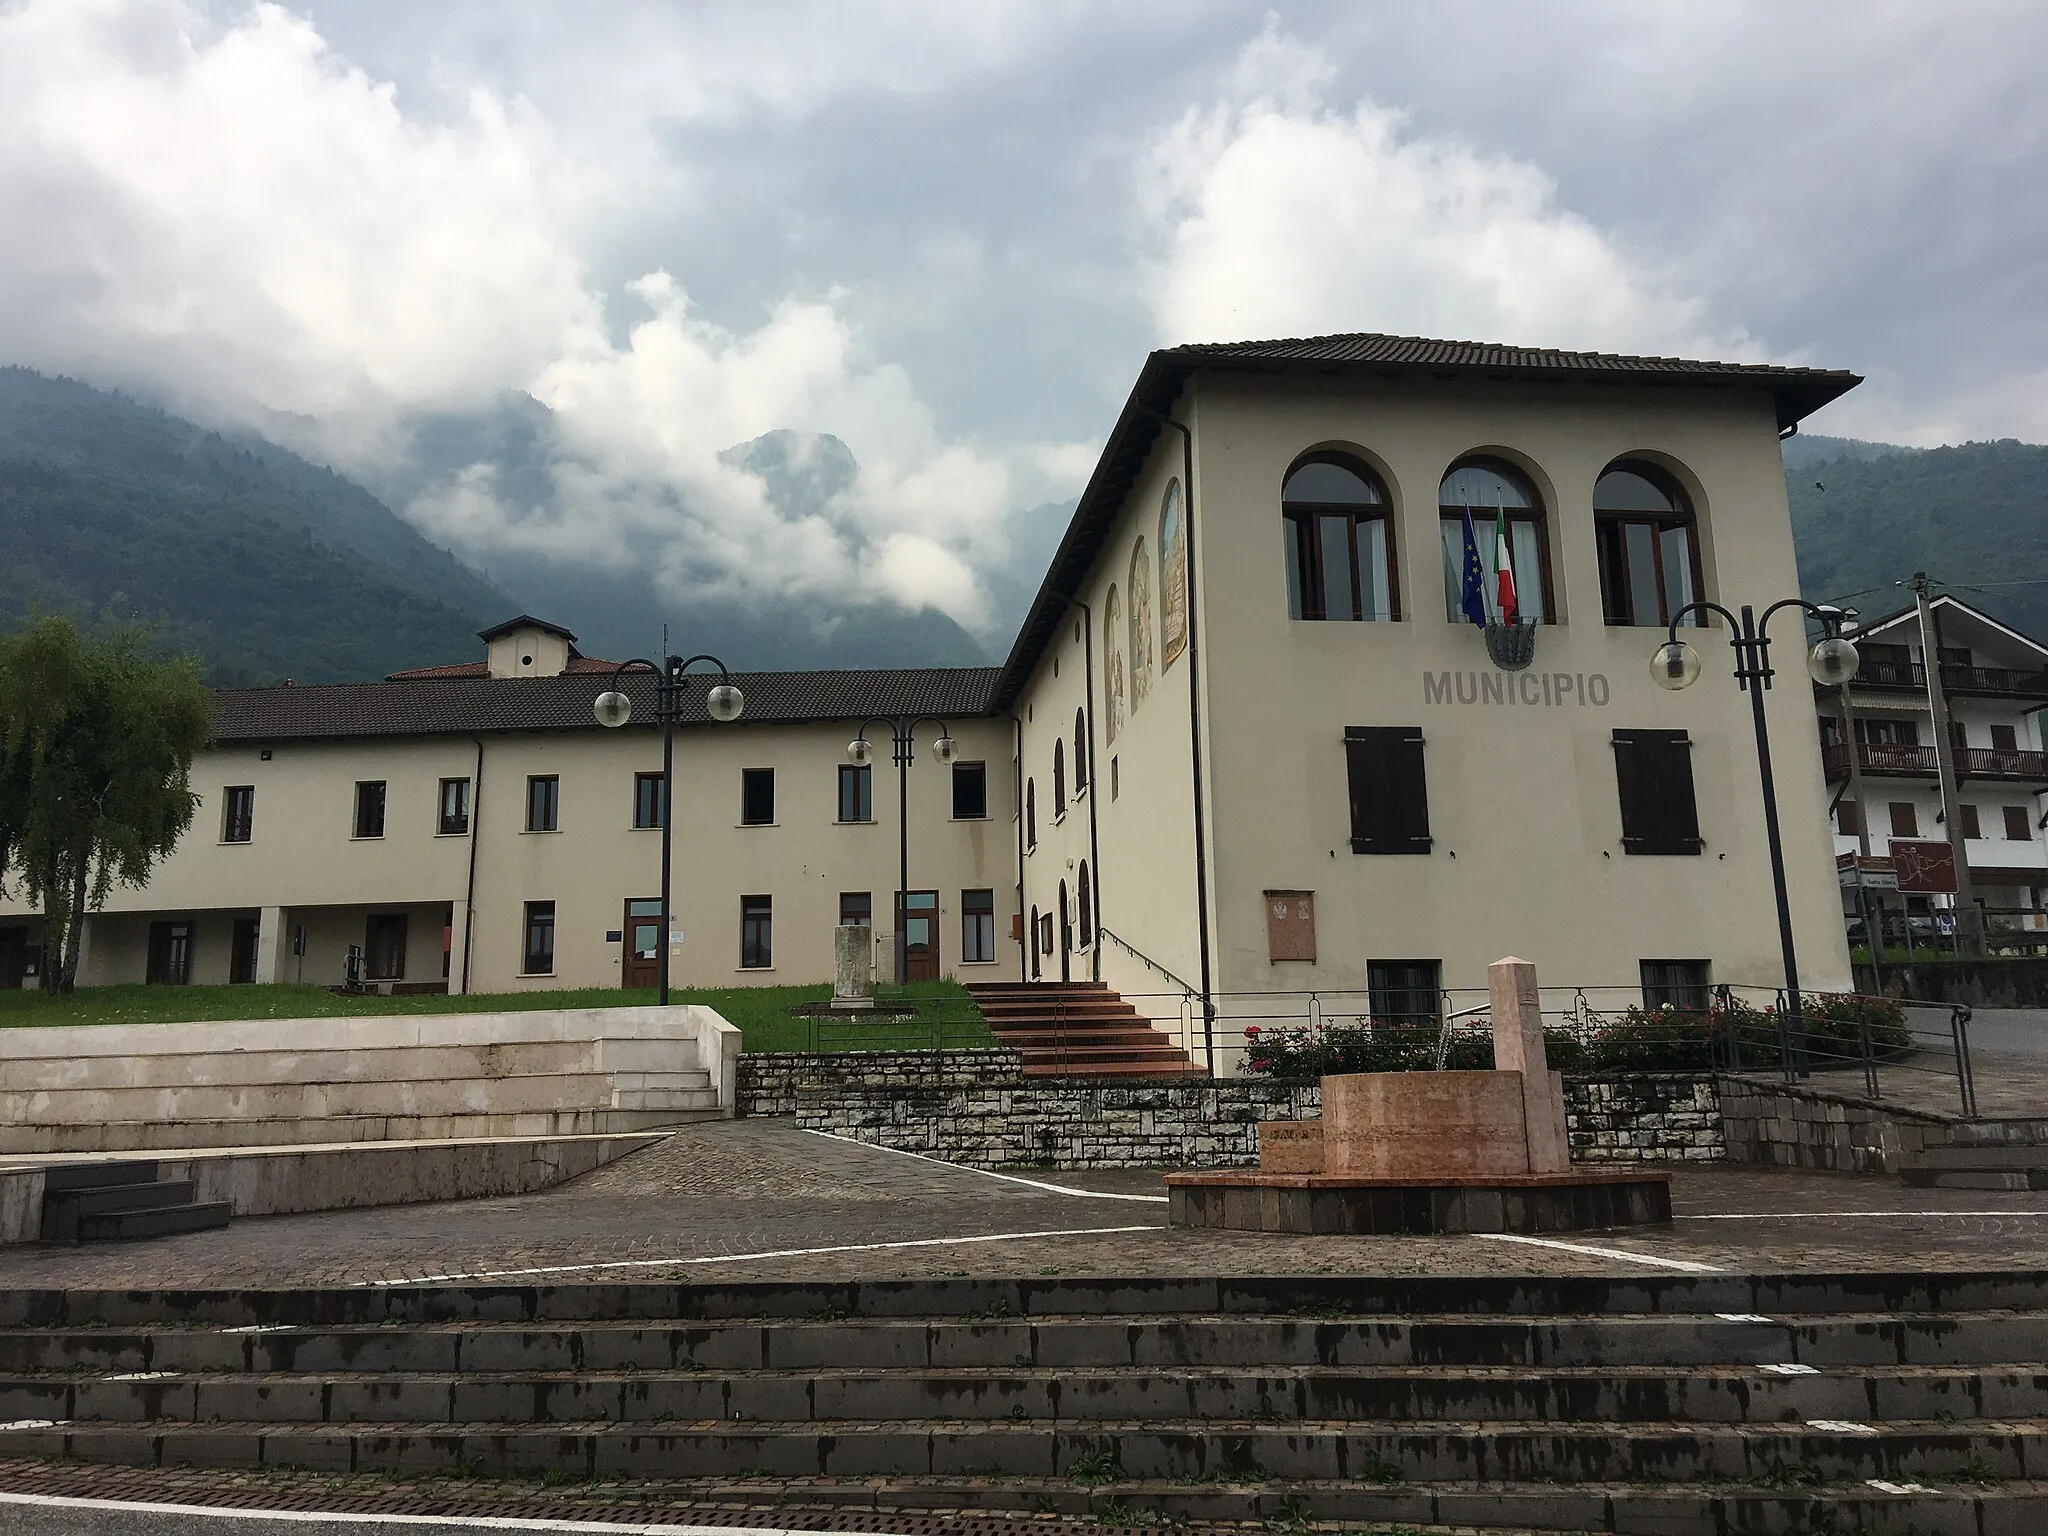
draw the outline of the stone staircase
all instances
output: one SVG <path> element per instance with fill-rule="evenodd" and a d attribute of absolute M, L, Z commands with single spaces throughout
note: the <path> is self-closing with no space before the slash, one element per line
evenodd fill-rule
<path fill-rule="evenodd" d="M 1022 1052 L 1024 1076 L 1064 1076 L 1173 1078 L 1204 1075 L 1201 1067 L 1116 993 L 1100 982 L 979 983 L 967 987 L 999 1042 Z"/>
<path fill-rule="evenodd" d="M 2048 1120 L 2032 1118 L 1977 1119 L 1919 1127 L 1919 1149 L 1902 1154 L 1899 1171 L 1901 1179 L 1910 1186 L 1932 1188 L 2007 1190 L 2048 1190 Z"/>
<path fill-rule="evenodd" d="M 731 1072 L 731 1063 L 707 1060 L 707 1040 L 737 1056 L 737 1033 L 718 1020 L 714 1030 L 691 1008 L 619 1008 L 495 1013 L 408 1014 L 10 1030 L 0 1064 L 0 1154 L 165 1151 L 176 1149 L 458 1138 L 614 1135 L 719 1116 L 722 1096 L 712 1072 Z"/>
<path fill-rule="evenodd" d="M 584 1479 L 662 1478 L 669 1496 L 732 1505 L 1088 1514 L 1123 1525 L 1212 1520 L 1723 1536 L 1727 1533 L 2032 1533 L 2048 1522 L 2048 1276 L 1869 1274 L 1800 1276 L 1045 1279 L 458 1288 L 392 1286 L 297 1292 L 7 1292 L 0 1295 L 0 1457 L 71 1457 L 85 1463 Z"/>
<path fill-rule="evenodd" d="M 97 1162 L 53 1167 L 45 1172 L 40 1237 L 47 1242 L 74 1242 L 131 1240 L 226 1227 L 232 1218 L 231 1201 L 198 1201 L 196 1183 L 189 1179 L 164 1179 L 154 1161 Z"/>

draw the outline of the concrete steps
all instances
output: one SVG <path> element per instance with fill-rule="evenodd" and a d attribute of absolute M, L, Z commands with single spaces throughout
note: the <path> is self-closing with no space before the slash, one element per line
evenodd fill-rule
<path fill-rule="evenodd" d="M 1098 982 L 978 983 L 967 988 L 999 1042 L 1022 1052 L 1025 1077 L 1069 1076 L 1163 1078 L 1205 1075 L 1176 1045 L 1116 993 Z"/>
<path fill-rule="evenodd" d="M 64 1456 L 101 1463 L 707 1480 L 732 1498 L 1000 1511 L 1120 1511 L 1121 1519 L 1304 1520 L 1706 1536 L 1737 1532 L 2037 1532 L 2048 1518 L 2048 1275 L 1858 1275 L 1785 1277 L 1084 1279 L 362 1288 L 299 1292 L 0 1292 L 0 1456 Z"/>
<path fill-rule="evenodd" d="M 602 1108 L 424 1116 L 378 1115 L 262 1120 L 120 1121 L 89 1125 L 0 1126 L 0 1153 L 19 1155 L 92 1152 L 171 1152 L 194 1147 L 262 1147 L 464 1139 L 491 1140 L 624 1135 L 721 1118 L 724 1113 L 708 1093 L 671 1108 Z"/>
<path fill-rule="evenodd" d="M 1921 1149 L 1904 1155 L 1898 1171 L 1902 1181 L 1911 1187 L 1995 1190 L 2048 1190 L 2048 1119 L 1958 1121 L 1924 1129 Z"/>
<path fill-rule="evenodd" d="M 43 1240 L 76 1242 L 130 1240 L 227 1227 L 232 1217 L 231 1202 L 197 1200 L 197 1185 L 190 1179 L 163 1179 L 155 1162 L 92 1163 L 49 1169 L 44 1176 L 41 1233 Z"/>

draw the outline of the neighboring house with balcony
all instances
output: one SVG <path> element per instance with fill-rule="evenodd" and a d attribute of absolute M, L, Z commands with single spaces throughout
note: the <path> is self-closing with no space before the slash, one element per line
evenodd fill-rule
<path fill-rule="evenodd" d="M 1856 641 L 1862 662 L 1849 690 L 1862 803 L 1848 793 L 1849 748 L 1838 690 L 1817 689 L 1816 704 L 1838 854 L 1859 852 L 1861 828 L 1867 823 L 1869 853 L 1883 857 L 1893 841 L 1946 841 L 1950 809 L 1942 804 L 1935 751 L 1930 681 L 1942 691 L 1950 723 L 1957 791 L 1955 814 L 1977 900 L 1997 926 L 2035 928 L 2048 891 L 2048 840 L 2041 825 L 2048 786 L 2048 753 L 2043 750 L 2040 713 L 2048 707 L 2048 647 L 1952 596 L 1943 595 L 1931 603 L 1937 642 L 1936 668 L 1931 680 L 1923 653 L 1917 609 L 1910 606 L 1867 625 Z M 1909 912 L 1948 905 L 1947 897 L 1908 896 Z"/>

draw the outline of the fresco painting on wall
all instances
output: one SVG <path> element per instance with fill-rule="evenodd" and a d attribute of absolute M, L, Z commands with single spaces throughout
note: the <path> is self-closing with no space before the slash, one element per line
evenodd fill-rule
<path fill-rule="evenodd" d="M 1160 596 L 1161 612 L 1161 672 L 1168 670 L 1187 646 L 1187 564 L 1186 523 L 1183 513 L 1180 481 L 1170 481 L 1163 501 L 1160 517 L 1159 543 L 1161 566 Z"/>
<path fill-rule="evenodd" d="M 1125 698 L 1123 651 L 1120 641 L 1121 611 L 1118 590 L 1113 584 L 1109 589 L 1104 607 L 1104 647 L 1106 655 L 1106 683 L 1107 705 L 1106 736 L 1110 744 L 1115 742 L 1123 719 Z"/>
<path fill-rule="evenodd" d="M 1153 638 L 1150 579 L 1145 542 L 1141 536 L 1133 550 L 1128 582 L 1130 641 L 1130 695 L 1133 716 L 1150 690 Z"/>

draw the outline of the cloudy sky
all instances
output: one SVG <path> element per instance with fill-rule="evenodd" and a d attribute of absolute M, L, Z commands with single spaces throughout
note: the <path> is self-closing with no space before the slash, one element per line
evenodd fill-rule
<path fill-rule="evenodd" d="M 212 423 L 254 425 L 365 475 L 402 457 L 421 418 L 482 413 L 521 390 L 556 412 L 550 496 L 522 496 L 487 458 L 423 492 L 405 510 L 439 541 L 473 553 L 507 540 L 570 557 L 650 546 L 693 581 L 793 593 L 868 590 L 986 623 L 982 576 L 1010 557 L 1015 509 L 1074 495 L 1146 349 L 1166 343 L 1355 330 L 1848 366 L 1871 380 L 1809 429 L 1917 443 L 2048 433 L 2048 8 L 2037 4 L 1431 0 L 1279 5 L 878 0 L 863 4 L 337 0 L 284 7 L 188 0 L 0 0 L 0 357 L 150 394 Z M 719 452 L 776 427 L 840 436 L 862 467 L 830 515 L 794 515 Z"/>

